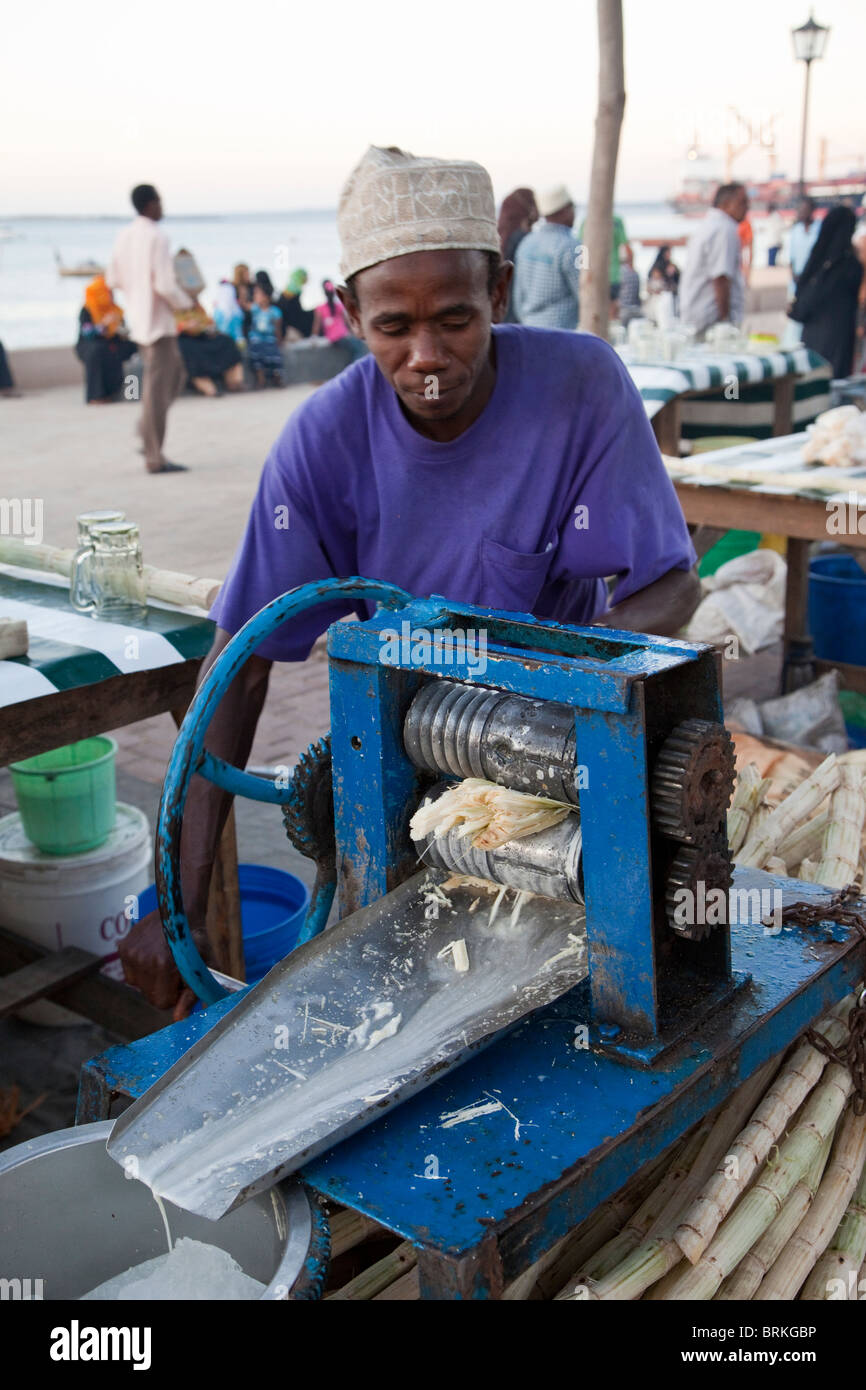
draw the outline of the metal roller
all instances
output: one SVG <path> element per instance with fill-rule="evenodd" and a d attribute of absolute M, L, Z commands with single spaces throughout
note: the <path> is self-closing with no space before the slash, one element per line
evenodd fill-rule
<path fill-rule="evenodd" d="M 514 789 L 577 805 L 576 766 L 576 739 L 574 710 L 567 704 L 533 699 L 446 680 L 433 680 L 424 685 L 412 701 L 404 722 L 404 748 L 415 766 L 450 776 L 483 778 Z"/>
<path fill-rule="evenodd" d="M 457 826 L 438 838 L 434 833 L 415 843 L 420 859 L 428 866 L 479 877 L 522 891 L 527 891 L 555 899 L 583 903 L 582 836 L 578 814 L 574 811 L 553 827 L 509 842 L 489 852 L 473 848 L 469 836 L 460 834 Z M 421 804 L 427 804 L 447 790 L 450 784 L 442 782 Z"/>

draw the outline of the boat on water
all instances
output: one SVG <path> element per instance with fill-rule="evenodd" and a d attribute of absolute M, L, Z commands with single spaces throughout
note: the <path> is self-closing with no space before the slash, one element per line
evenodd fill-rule
<path fill-rule="evenodd" d="M 89 259 L 70 265 L 64 264 L 59 252 L 55 251 L 55 258 L 58 270 L 58 274 L 62 277 L 73 277 L 92 278 L 97 275 L 104 274 L 105 267 L 97 262 Z"/>
<path fill-rule="evenodd" d="M 748 191 L 751 211 L 766 212 L 771 203 L 778 211 L 795 210 L 801 195 L 799 181 L 779 173 L 763 180 L 741 179 Z M 812 197 L 819 208 L 826 208 L 843 199 L 848 200 L 854 205 L 859 205 L 866 196 L 866 170 L 834 178 L 805 180 L 805 193 Z M 669 205 L 676 212 L 689 216 L 701 216 L 710 206 L 721 179 L 696 175 L 683 180 L 679 190 L 668 199 Z"/>

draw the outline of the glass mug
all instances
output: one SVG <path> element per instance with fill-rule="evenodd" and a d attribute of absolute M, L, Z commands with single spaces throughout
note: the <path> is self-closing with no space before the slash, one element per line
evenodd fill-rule
<path fill-rule="evenodd" d="M 70 578 L 72 588 L 75 580 L 75 562 L 82 549 L 89 550 L 90 544 L 90 533 L 91 527 L 105 524 L 111 522 L 125 520 L 125 512 L 120 510 L 107 508 L 88 511 L 78 515 L 76 519 L 78 534 L 77 549 L 73 556 Z M 79 597 L 94 599 L 94 594 L 84 594 L 83 587 L 79 581 Z"/>
<path fill-rule="evenodd" d="M 70 594 L 71 605 L 78 611 L 115 622 L 139 622 L 146 616 L 147 602 L 138 525 L 125 521 L 114 521 L 90 526 L 87 542 L 79 548 L 74 558 Z"/>

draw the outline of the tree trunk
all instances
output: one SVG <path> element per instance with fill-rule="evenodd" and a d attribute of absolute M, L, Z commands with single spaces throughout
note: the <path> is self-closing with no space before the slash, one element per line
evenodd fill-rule
<path fill-rule="evenodd" d="M 589 198 L 584 237 L 585 259 L 581 274 L 580 329 L 607 337 L 609 317 L 610 272 L 609 267 L 613 230 L 613 202 L 619 141 L 625 103 L 622 0 L 597 0 L 599 59 L 598 99 Z"/>

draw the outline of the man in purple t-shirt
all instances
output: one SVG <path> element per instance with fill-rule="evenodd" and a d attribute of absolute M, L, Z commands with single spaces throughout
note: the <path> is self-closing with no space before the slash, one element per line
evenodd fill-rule
<path fill-rule="evenodd" d="M 594 336 L 504 324 L 511 268 L 501 263 L 490 177 L 476 164 L 414 158 L 399 150 L 371 148 L 348 180 L 338 212 L 346 285 L 340 292 L 354 334 L 366 341 L 371 353 L 320 390 L 292 415 L 266 461 L 243 540 L 213 610 L 218 632 L 204 672 L 245 621 L 276 596 L 306 581 L 357 574 L 394 583 L 421 597 L 434 593 L 484 607 L 531 612 L 540 617 L 671 635 L 690 617 L 699 595 L 689 534 L 637 391 L 615 352 Z M 273 660 L 302 660 L 319 634 L 352 606 L 315 609 L 269 637 L 235 680 L 211 724 L 207 748 L 238 767 L 247 761 Z M 210 868 L 230 798 L 198 779 L 189 794 L 182 840 L 184 898 L 192 929 L 202 949 Z M 178 1000 L 179 980 L 155 913 L 135 927 L 120 947 L 127 978 L 163 1008 Z"/>

